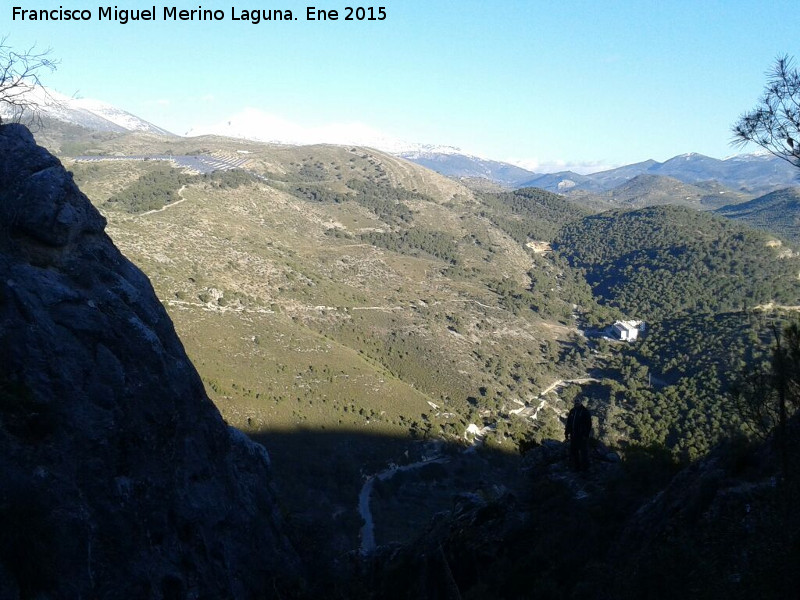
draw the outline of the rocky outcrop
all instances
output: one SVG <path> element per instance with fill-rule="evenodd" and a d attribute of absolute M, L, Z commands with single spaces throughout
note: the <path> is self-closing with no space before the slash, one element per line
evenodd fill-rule
<path fill-rule="evenodd" d="M 620 576 L 617 597 L 643 597 L 646 589 L 650 598 L 711 597 L 738 598 L 796 598 L 800 577 L 800 516 L 796 508 L 800 499 L 800 417 L 789 422 L 787 452 L 790 467 L 785 478 L 781 474 L 779 450 L 773 437 L 758 445 L 745 444 L 742 440 L 728 440 L 678 473 L 667 486 L 632 514 L 617 538 L 608 557 Z"/>
<path fill-rule="evenodd" d="M 493 478 L 494 486 L 454 497 L 452 510 L 440 513 L 412 543 L 379 546 L 366 563 L 365 589 L 357 596 L 385 600 L 453 600 L 464 598 L 518 599 L 523 598 L 578 598 L 588 600 L 623 600 L 693 598 L 779 599 L 796 598 L 800 583 L 800 512 L 800 415 L 789 422 L 787 450 L 788 470 L 785 478 L 781 476 L 780 457 L 772 439 L 762 444 L 730 439 L 699 460 L 680 470 L 664 449 L 628 446 L 624 462 L 606 452 L 595 453 L 589 472 L 572 473 L 567 467 L 566 446 L 552 440 L 527 451 L 517 474 L 505 473 L 506 488 L 498 487 L 499 478 Z"/>
<path fill-rule="evenodd" d="M 264 449 L 225 424 L 209 399 L 148 279 L 118 251 L 104 231 L 105 223 L 56 158 L 36 145 L 27 128 L 12 124 L 0 126 L 0 533 L 0 598 L 48 597 L 53 598 L 262 598 L 290 594 L 300 577 L 298 561 L 283 531 L 270 484 L 269 459 Z"/>

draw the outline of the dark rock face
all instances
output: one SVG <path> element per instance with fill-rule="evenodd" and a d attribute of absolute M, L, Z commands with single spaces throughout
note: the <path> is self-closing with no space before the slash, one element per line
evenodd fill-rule
<path fill-rule="evenodd" d="M 267 451 L 224 423 L 208 397 L 148 279 L 118 251 L 104 231 L 105 222 L 54 157 L 38 146 L 24 126 L 0 126 L 0 533 L 0 598 L 34 597 L 41 593 L 50 598 L 265 598 L 288 593 L 299 579 L 298 560 L 282 531 L 271 486 Z"/>

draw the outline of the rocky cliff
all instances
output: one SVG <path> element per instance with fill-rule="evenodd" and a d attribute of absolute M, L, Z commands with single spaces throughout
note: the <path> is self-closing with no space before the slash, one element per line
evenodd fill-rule
<path fill-rule="evenodd" d="M 261 598 L 289 594 L 300 577 L 297 558 L 283 532 L 270 484 L 269 458 L 264 449 L 224 423 L 208 397 L 148 279 L 118 251 L 104 231 L 105 222 L 55 158 L 36 144 L 24 126 L 0 125 L 0 533 L 0 598 L 48 597 L 53 598 Z"/>
<path fill-rule="evenodd" d="M 800 585 L 800 435 L 800 417 L 793 418 L 787 431 L 789 472 L 782 479 L 775 439 L 752 444 L 738 438 L 724 442 L 703 458 L 680 469 L 661 448 L 630 448 L 623 462 L 607 462 L 611 455 L 594 454 L 589 473 L 569 473 L 564 458 L 566 448 L 554 440 L 532 449 L 524 456 L 515 488 L 499 486 L 456 498 L 451 513 L 439 515 L 411 545 L 379 547 L 367 567 L 368 585 L 360 597 L 384 600 L 456 600 L 461 598 L 622 600 L 727 599 L 795 599 Z M 513 475 L 501 483 L 514 483 Z"/>

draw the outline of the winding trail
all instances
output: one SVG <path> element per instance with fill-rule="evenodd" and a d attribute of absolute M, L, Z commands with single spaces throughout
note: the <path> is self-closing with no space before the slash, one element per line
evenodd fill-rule
<path fill-rule="evenodd" d="M 773 302 L 769 302 L 769 303 L 758 305 L 754 307 L 755 310 L 766 311 L 776 310 L 795 311 L 800 311 L 800 305 L 783 305 L 777 304 Z"/>
<path fill-rule="evenodd" d="M 174 202 L 166 204 L 159 209 L 150 210 L 135 216 L 137 217 L 141 217 L 164 211 L 168 208 L 173 207 L 185 201 L 187 199 L 182 196 L 182 194 L 186 187 L 185 183 L 178 191 L 177 193 L 180 199 Z"/>
<path fill-rule="evenodd" d="M 402 466 L 392 465 L 387 469 L 369 477 L 365 482 L 359 495 L 359 513 L 364 521 L 360 534 L 361 541 L 360 552 L 364 556 L 374 552 L 376 546 L 374 530 L 374 524 L 370 507 L 371 494 L 374 486 L 375 480 L 385 481 L 392 478 L 396 473 L 407 471 L 423 467 L 430 464 L 448 462 L 449 458 L 439 456 Z"/>
<path fill-rule="evenodd" d="M 598 379 L 589 377 L 580 378 L 565 380 L 557 380 L 541 392 L 536 399 L 539 401 L 537 406 L 526 406 L 510 411 L 511 413 L 519 416 L 536 420 L 540 411 L 545 408 L 548 404 L 545 396 L 561 387 L 571 384 L 577 384 L 581 385 L 593 382 L 598 382 Z"/>
<path fill-rule="evenodd" d="M 370 555 L 376 547 L 374 523 L 370 506 L 371 496 L 376 480 L 385 481 L 392 478 L 396 473 L 420 468 L 433 463 L 445 463 L 450 461 L 449 457 L 438 456 L 402 466 L 392 464 L 386 469 L 367 478 L 359 493 L 358 510 L 364 522 L 360 532 L 360 552 L 362 556 Z M 547 406 L 546 395 L 566 385 L 573 384 L 582 384 L 600 381 L 591 377 L 584 377 L 566 380 L 560 379 L 555 381 L 541 392 L 536 399 L 540 401 L 537 406 L 525 406 L 511 412 L 526 417 L 536 419 L 538 412 Z M 487 426 L 478 430 L 477 425 L 472 433 L 475 443 L 492 430 L 493 426 Z M 473 444 L 463 452 L 470 452 L 475 450 L 476 446 Z"/>

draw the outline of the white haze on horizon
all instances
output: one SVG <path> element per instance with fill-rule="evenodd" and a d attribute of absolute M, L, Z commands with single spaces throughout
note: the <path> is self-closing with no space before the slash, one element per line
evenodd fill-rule
<path fill-rule="evenodd" d="M 369 147 L 395 154 L 423 152 L 446 154 L 460 154 L 476 158 L 508 163 L 538 173 L 549 173 L 565 171 L 588 174 L 611 169 L 621 165 L 597 161 L 582 162 L 563 160 L 519 159 L 503 160 L 487 157 L 484 153 L 469 152 L 447 145 L 415 143 L 387 135 L 379 130 L 360 122 L 329 123 L 317 126 L 306 126 L 256 108 L 248 107 L 226 119 L 210 125 L 196 125 L 184 134 L 188 137 L 207 135 L 217 135 L 270 143 L 294 145 L 331 144 Z"/>

